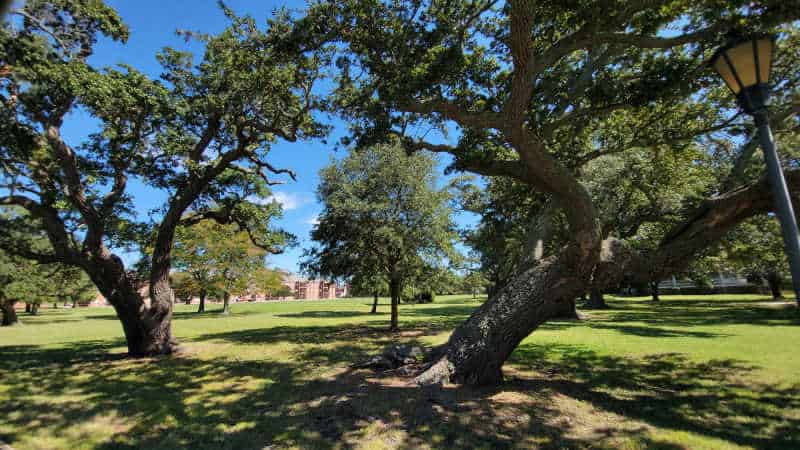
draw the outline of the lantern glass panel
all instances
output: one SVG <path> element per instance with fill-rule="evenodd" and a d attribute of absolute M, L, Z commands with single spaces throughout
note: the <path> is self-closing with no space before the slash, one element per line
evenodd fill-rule
<path fill-rule="evenodd" d="M 741 83 L 741 88 L 745 88 L 753 86 L 758 83 L 755 61 L 755 55 L 753 51 L 753 46 L 752 41 L 747 41 L 725 51 L 725 54 L 730 62 Z M 738 94 L 738 90 L 733 92 Z"/>
<path fill-rule="evenodd" d="M 735 94 L 739 94 L 741 88 L 732 71 L 726 59 L 720 54 L 714 63 L 714 66 L 716 70 L 722 78 L 730 90 Z"/>
<path fill-rule="evenodd" d="M 770 69 L 772 60 L 773 42 L 771 39 L 759 39 L 757 42 L 757 47 L 759 63 L 759 81 L 762 83 L 769 83 Z"/>

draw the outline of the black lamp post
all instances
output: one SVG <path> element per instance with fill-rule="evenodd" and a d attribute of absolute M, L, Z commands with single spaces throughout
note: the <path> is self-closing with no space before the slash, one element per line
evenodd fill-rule
<path fill-rule="evenodd" d="M 736 96 L 739 104 L 744 111 L 752 116 L 757 127 L 760 141 L 764 154 L 778 218 L 780 222 L 785 248 L 789 261 L 795 297 L 800 306 L 800 235 L 791 200 L 770 127 L 768 115 L 769 81 L 774 45 L 774 37 L 758 36 L 729 44 L 717 51 L 712 60 L 713 65 L 728 87 Z"/>

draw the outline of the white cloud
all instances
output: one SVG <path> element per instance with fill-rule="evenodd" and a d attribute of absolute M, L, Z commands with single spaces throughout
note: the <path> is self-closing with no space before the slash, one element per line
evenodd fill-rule
<path fill-rule="evenodd" d="M 276 191 L 271 195 L 264 199 L 254 199 L 255 202 L 269 202 L 276 201 L 282 205 L 284 211 L 297 209 L 313 202 L 313 195 L 307 192 L 288 192 Z"/>
<path fill-rule="evenodd" d="M 319 217 L 318 215 L 314 215 L 304 220 L 304 222 L 305 224 L 310 225 L 315 225 L 319 224 Z"/>

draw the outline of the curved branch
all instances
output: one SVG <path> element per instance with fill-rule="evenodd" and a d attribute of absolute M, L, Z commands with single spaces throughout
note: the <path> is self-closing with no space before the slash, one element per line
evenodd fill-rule
<path fill-rule="evenodd" d="M 49 28 L 40 20 L 25 11 L 21 9 L 12 9 L 9 14 L 15 14 L 23 17 L 28 20 L 39 30 L 53 38 L 56 43 L 62 48 L 65 53 L 69 55 L 70 53 L 68 46 Z"/>

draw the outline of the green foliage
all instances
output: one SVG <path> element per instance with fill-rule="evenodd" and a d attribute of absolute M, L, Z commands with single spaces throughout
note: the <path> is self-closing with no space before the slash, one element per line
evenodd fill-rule
<path fill-rule="evenodd" d="M 190 304 L 192 299 L 202 294 L 202 288 L 200 284 L 190 273 L 184 272 L 173 272 L 170 276 L 170 283 L 177 300 Z"/>
<path fill-rule="evenodd" d="M 423 154 L 408 155 L 401 146 L 394 144 L 350 151 L 349 155 L 322 170 L 318 196 L 325 207 L 312 231 L 312 239 L 319 245 L 307 251 L 304 267 L 309 272 L 326 277 L 353 277 L 360 280 L 359 284 L 379 284 L 377 276 L 387 282 L 393 279 L 403 281 L 413 279 L 422 269 L 441 265 L 441 258 L 455 257 L 453 242 L 455 237 L 448 204 L 449 192 L 437 188 L 434 170 L 436 163 L 430 156 Z"/>
<path fill-rule="evenodd" d="M 279 203 L 267 200 L 275 177 L 295 175 L 289 170 L 275 167 L 267 160 L 272 145 L 279 140 L 292 141 L 322 136 L 328 129 L 312 116 L 321 103 L 313 88 L 327 62 L 325 53 L 302 55 L 274 47 L 274 35 L 285 29 L 286 17 L 281 15 L 260 28 L 252 17 L 238 17 L 221 4 L 229 22 L 219 34 L 185 33 L 186 37 L 201 41 L 202 54 L 196 56 L 167 47 L 157 55 L 164 72 L 155 80 L 125 64 L 109 68 L 94 67 L 88 57 L 98 39 L 126 40 L 129 32 L 114 10 L 100 0 L 28 1 L 13 13 L 23 20 L 4 22 L 0 28 L 0 183 L 3 189 L 0 204 L 23 207 L 29 214 L 0 218 L 0 227 L 23 234 L 46 236 L 52 248 L 34 249 L 30 239 L 11 239 L 4 233 L 0 238 L 0 248 L 46 263 L 59 262 L 84 268 L 112 302 L 134 302 L 128 308 L 148 315 L 148 308 L 135 294 L 139 279 L 108 274 L 128 272 L 113 250 L 140 248 L 148 260 L 138 265 L 152 284 L 165 282 L 170 270 L 170 253 L 176 228 L 211 219 L 247 232 L 242 235 L 267 251 L 279 252 L 295 241 L 293 236 L 273 226 L 273 220 L 282 214 Z M 79 109 L 98 121 L 98 128 L 83 142 L 70 142 L 60 133 L 66 119 Z M 134 179 L 164 193 L 167 200 L 144 217 L 129 192 L 129 181 Z M 169 318 L 168 289 L 156 289 L 165 295 L 150 299 L 150 310 L 162 309 L 152 317 Z M 220 284 L 233 291 L 244 289 L 233 274 Z"/>
<path fill-rule="evenodd" d="M 231 295 L 243 295 L 253 289 L 260 290 L 277 288 L 277 274 L 264 268 L 264 259 L 266 252 L 252 243 L 248 234 L 231 225 L 223 225 L 210 221 L 203 221 L 190 227 L 182 227 L 177 230 L 174 249 L 175 267 L 190 277 L 192 281 L 184 280 L 182 288 L 198 295 L 202 289 L 209 293 L 217 291 Z"/>

